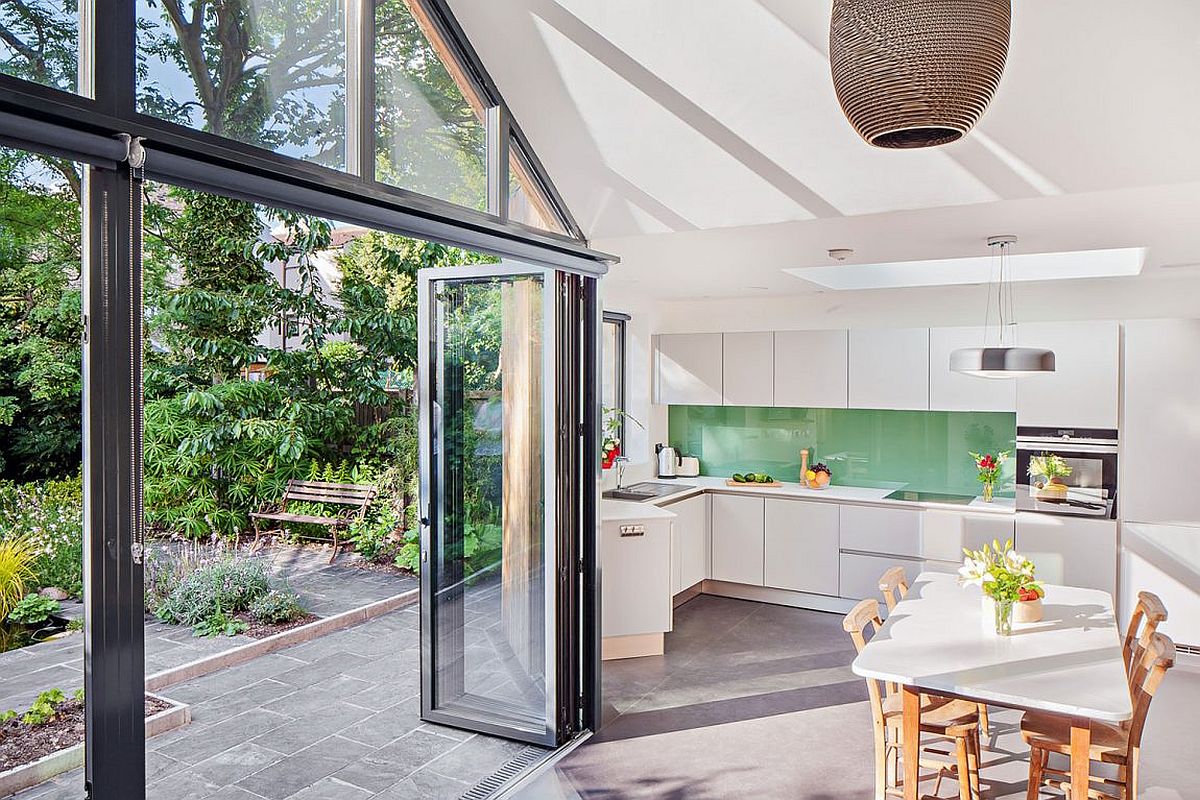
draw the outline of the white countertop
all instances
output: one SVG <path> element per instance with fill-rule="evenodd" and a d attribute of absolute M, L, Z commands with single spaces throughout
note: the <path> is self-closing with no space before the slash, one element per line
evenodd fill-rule
<path fill-rule="evenodd" d="M 646 520 L 659 519 L 674 519 L 677 515 L 653 503 L 607 499 L 603 499 L 600 508 L 601 522 Z"/>
<path fill-rule="evenodd" d="M 1081 588 L 1046 585 L 1043 622 L 1013 625 L 1013 636 L 999 637 L 985 628 L 979 589 L 959 587 L 953 574 L 922 573 L 882 628 L 853 663 L 852 670 L 857 675 L 1004 705 L 1115 722 L 1130 718 L 1132 710 L 1111 597 L 1105 592 Z"/>
<path fill-rule="evenodd" d="M 607 505 L 618 504 L 638 507 L 667 505 L 702 493 L 715 491 L 740 494 L 783 497 L 816 501 L 880 505 L 921 509 L 925 508 L 1008 514 L 1015 513 L 1015 501 L 1011 498 L 997 498 L 991 503 L 985 503 L 979 496 L 969 504 L 925 503 L 884 498 L 896 488 L 874 488 L 843 486 L 832 483 L 827 489 L 817 490 L 809 489 L 798 483 L 785 482 L 781 487 L 769 488 L 749 484 L 728 486 L 725 478 L 698 476 L 673 479 L 679 484 L 690 485 L 694 488 L 645 502 L 616 501 L 605 499 L 602 503 L 602 518 L 608 519 Z M 673 480 L 653 478 L 646 482 L 669 482 Z"/>

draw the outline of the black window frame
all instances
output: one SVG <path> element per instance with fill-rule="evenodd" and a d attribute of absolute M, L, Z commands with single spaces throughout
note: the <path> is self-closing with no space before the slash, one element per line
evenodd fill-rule
<path fill-rule="evenodd" d="M 632 317 L 628 314 L 607 310 L 603 312 L 602 326 L 613 325 L 615 330 L 615 344 L 614 348 L 616 361 L 613 371 L 615 383 L 614 390 L 615 407 L 621 411 L 617 435 L 620 440 L 623 454 L 625 450 L 627 429 L 625 413 L 627 409 L 627 378 L 626 373 L 627 357 L 627 324 Z"/>

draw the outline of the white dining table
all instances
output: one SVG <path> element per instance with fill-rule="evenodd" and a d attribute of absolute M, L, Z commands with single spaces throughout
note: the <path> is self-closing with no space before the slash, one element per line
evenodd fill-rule
<path fill-rule="evenodd" d="M 1087 798 L 1091 719 L 1119 723 L 1132 717 L 1131 700 L 1122 655 L 1122 644 L 1109 593 L 1076 587 L 1045 585 L 1044 619 L 1038 623 L 1014 624 L 1011 636 L 997 636 L 991 616 L 984 613 L 980 589 L 960 586 L 953 574 L 921 573 L 879 631 L 852 663 L 854 674 L 900 685 L 903 697 L 904 798 L 917 799 L 920 695 L 925 692 L 1024 710 L 1033 710 L 1067 717 L 1071 724 L 1072 797 Z"/>

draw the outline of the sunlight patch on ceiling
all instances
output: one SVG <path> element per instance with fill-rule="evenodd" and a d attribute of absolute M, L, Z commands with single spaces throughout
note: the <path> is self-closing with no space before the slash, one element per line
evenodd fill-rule
<path fill-rule="evenodd" d="M 607 166 L 653 200 L 698 228 L 713 228 L 812 219 L 813 215 L 593 56 L 545 20 L 535 17 L 536 26 L 590 135 Z"/>
<path fill-rule="evenodd" d="M 987 283 L 996 278 L 997 261 L 990 254 L 976 257 L 903 262 L 787 268 L 784 272 L 826 288 L 837 290 L 856 290 L 943 286 Z M 1099 250 L 1010 255 L 1013 281 L 1047 281 L 1132 276 L 1140 273 L 1146 258 L 1146 248 L 1121 248 Z"/>

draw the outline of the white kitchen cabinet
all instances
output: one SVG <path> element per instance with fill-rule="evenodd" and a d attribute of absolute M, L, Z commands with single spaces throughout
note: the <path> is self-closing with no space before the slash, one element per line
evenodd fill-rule
<path fill-rule="evenodd" d="M 781 407 L 808 408 L 846 408 L 848 404 L 849 335 L 847 330 L 813 330 L 809 331 L 776 331 L 774 342 L 774 405 Z"/>
<path fill-rule="evenodd" d="M 719 333 L 695 334 L 660 334 L 655 339 L 655 402 L 660 404 L 693 405 L 721 405 L 723 401 L 723 335 Z"/>
<path fill-rule="evenodd" d="M 990 337 L 984 327 L 948 327 L 931 329 L 929 344 L 929 408 L 933 410 L 956 411 L 992 411 L 1011 412 L 1016 410 L 1016 381 L 984 378 L 952 371 L 949 366 L 950 355 L 956 349 L 995 345 L 995 331 L 993 327 Z"/>
<path fill-rule="evenodd" d="M 1200 493 L 1197 489 L 1196 453 L 1200 451 L 1200 320 L 1139 320 L 1125 322 L 1124 410 L 1121 428 L 1120 484 L 1117 510 L 1123 520 L 1200 527 Z"/>
<path fill-rule="evenodd" d="M 1016 516 L 1015 548 L 1035 564 L 1037 578 L 1044 583 L 1086 587 L 1105 591 L 1117 597 L 1117 524 L 1116 520 L 1094 519 L 1019 511 Z"/>
<path fill-rule="evenodd" d="M 929 330 L 925 328 L 901 329 L 851 329 L 849 336 L 849 373 L 848 396 L 850 408 L 862 408 L 908 410 L 929 410 Z"/>
<path fill-rule="evenodd" d="M 686 499 L 665 507 L 677 516 L 673 522 L 673 542 L 675 548 L 673 554 L 672 593 L 676 594 L 695 585 L 709 576 L 709 560 L 711 543 L 709 517 L 710 496 L 706 494 Z"/>
<path fill-rule="evenodd" d="M 723 333 L 723 401 L 725 405 L 738 406 L 771 406 L 774 402 L 774 334 L 770 332 Z"/>
<path fill-rule="evenodd" d="M 837 596 L 839 564 L 839 509 L 837 504 L 766 498 L 764 513 L 764 584 L 770 587 Z"/>
<path fill-rule="evenodd" d="M 671 520 L 667 518 L 604 521 L 601 528 L 602 588 L 602 635 L 606 638 L 660 633 L 671 630 L 673 612 L 669 590 L 671 558 Z"/>
<path fill-rule="evenodd" d="M 1113 321 L 1083 322 L 1021 323 L 1017 327 L 1019 345 L 1050 349 L 1055 352 L 1056 368 L 1054 373 L 1016 378 L 1017 408 L 1017 424 L 1021 426 L 1118 429 L 1120 350 L 1120 323 Z"/>
<path fill-rule="evenodd" d="M 840 596 L 847 599 L 858 600 L 873 598 L 880 601 L 881 612 L 886 612 L 879 586 L 879 578 L 889 569 L 896 566 L 903 567 L 910 586 L 914 583 L 916 578 L 924 569 L 923 560 L 880 555 L 841 553 L 839 560 L 839 574 Z"/>
<path fill-rule="evenodd" d="M 893 508 L 845 504 L 841 506 L 840 531 L 840 549 L 918 558 L 921 554 L 921 511 L 916 509 Z"/>
<path fill-rule="evenodd" d="M 711 572 L 712 579 L 760 586 L 764 584 L 764 498 L 718 494 L 712 497 L 712 541 Z"/>
<path fill-rule="evenodd" d="M 1200 572 L 1200 526 L 1176 526 L 1121 523 L 1120 620 L 1124 623 L 1132 612 L 1139 591 L 1148 590 L 1159 596 L 1169 611 L 1168 619 L 1160 625 L 1159 631 L 1169 636 L 1178 644 L 1200 647 L 1200 586 L 1195 578 Z"/>
<path fill-rule="evenodd" d="M 920 555 L 925 558 L 961 564 L 964 549 L 979 550 L 986 542 L 1015 540 L 1015 515 L 1000 513 L 977 513 L 938 509 L 928 509 L 921 512 L 921 540 Z"/>

